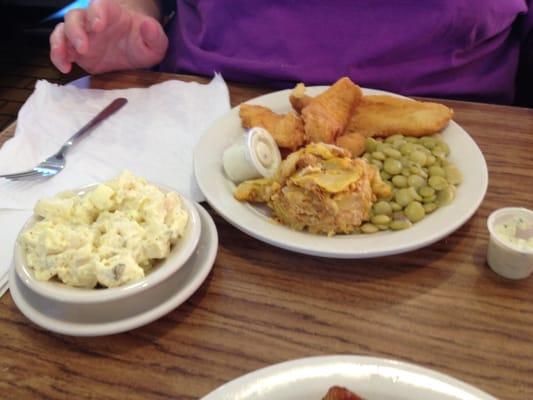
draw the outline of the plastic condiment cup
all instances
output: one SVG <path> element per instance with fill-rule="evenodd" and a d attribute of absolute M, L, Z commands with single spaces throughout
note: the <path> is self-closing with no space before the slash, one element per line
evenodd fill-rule
<path fill-rule="evenodd" d="M 262 177 L 272 177 L 277 170 L 281 162 L 281 155 L 278 147 L 274 139 L 268 131 L 259 127 L 254 127 L 250 129 L 231 146 L 224 151 L 223 156 L 223 166 L 226 174 L 233 182 L 238 183 L 247 180 Z"/>
<path fill-rule="evenodd" d="M 524 219 L 530 227 L 533 222 L 533 211 L 524 208 L 514 207 L 508 207 L 495 210 L 489 217 L 487 221 L 487 225 L 490 235 L 490 239 L 487 254 L 487 261 L 492 270 L 504 277 L 510 279 L 524 279 L 531 275 L 533 271 L 533 249 L 525 247 L 523 248 L 508 242 L 497 233 L 496 228 L 499 224 L 511 223 L 513 219 L 519 217 Z"/>

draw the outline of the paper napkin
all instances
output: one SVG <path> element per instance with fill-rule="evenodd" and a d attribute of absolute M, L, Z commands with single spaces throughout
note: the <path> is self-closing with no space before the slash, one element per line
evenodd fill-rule
<path fill-rule="evenodd" d="M 10 182 L 0 179 L 0 225 L 1 229 L 0 254 L 0 278 L 9 267 L 15 237 L 23 222 L 23 214 L 14 210 L 31 210 L 38 199 L 63 191 L 114 178 L 125 168 L 137 175 L 172 188 L 194 201 L 202 201 L 203 197 L 195 181 L 193 169 L 193 151 L 204 130 L 230 109 L 228 89 L 222 77 L 217 74 L 209 84 L 187 83 L 174 80 L 154 85 L 148 88 L 113 90 L 82 89 L 72 86 L 61 86 L 38 80 L 34 92 L 20 110 L 15 135 L 0 150 L 0 174 L 15 172 L 32 168 L 39 162 L 57 151 L 66 140 L 114 99 L 118 97 L 126 97 L 129 103 L 90 132 L 68 152 L 66 168 L 59 174 L 47 180 Z"/>

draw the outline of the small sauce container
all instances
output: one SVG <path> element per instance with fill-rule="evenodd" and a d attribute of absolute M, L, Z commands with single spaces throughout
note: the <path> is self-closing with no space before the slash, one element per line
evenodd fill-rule
<path fill-rule="evenodd" d="M 251 179 L 263 177 L 267 178 L 273 176 L 277 170 L 281 162 L 281 155 L 278 146 L 270 133 L 265 129 L 258 127 L 254 127 L 250 129 L 232 145 L 223 152 L 223 167 L 225 172 L 229 179 L 236 183 Z"/>
<path fill-rule="evenodd" d="M 492 270 L 505 278 L 514 279 L 524 279 L 531 275 L 533 271 L 533 246 L 531 236 L 533 236 L 533 211 L 525 208 L 511 207 L 499 209 L 493 212 L 489 217 L 487 221 L 487 226 L 490 233 L 490 240 L 487 253 L 487 261 Z"/>

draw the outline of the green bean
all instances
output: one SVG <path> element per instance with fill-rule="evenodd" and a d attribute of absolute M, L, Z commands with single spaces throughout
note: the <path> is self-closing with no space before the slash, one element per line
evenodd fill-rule
<path fill-rule="evenodd" d="M 390 149 L 392 149 L 392 144 L 387 142 L 381 142 L 383 147 L 379 150 L 382 152 L 385 152 L 385 150 Z"/>
<path fill-rule="evenodd" d="M 434 194 L 434 195 L 427 197 L 425 197 L 422 199 L 423 203 L 430 203 L 435 202 L 437 198 L 437 194 Z"/>
<path fill-rule="evenodd" d="M 388 202 L 383 200 L 374 204 L 373 209 L 373 211 L 375 215 L 388 215 L 388 216 L 392 215 L 392 211 L 393 211 L 392 205 Z"/>
<path fill-rule="evenodd" d="M 403 145 L 399 149 L 402 155 L 408 155 L 413 151 L 414 147 L 412 143 L 407 143 Z"/>
<path fill-rule="evenodd" d="M 410 221 L 414 223 L 415 223 L 423 219 L 425 215 L 425 210 L 421 203 L 417 201 L 412 201 L 405 209 L 405 214 Z"/>
<path fill-rule="evenodd" d="M 374 165 L 379 169 L 377 170 L 381 170 L 383 168 L 383 164 L 380 160 L 374 159 L 373 159 L 369 162 Z"/>
<path fill-rule="evenodd" d="M 401 206 L 397 203 L 393 201 L 390 201 L 389 203 L 391 206 L 393 212 L 394 212 L 402 210 L 402 206 Z"/>
<path fill-rule="evenodd" d="M 398 159 L 392 158 L 387 158 L 384 162 L 384 163 L 383 167 L 385 171 L 391 175 L 396 175 L 401 173 L 402 169 L 402 164 Z"/>
<path fill-rule="evenodd" d="M 404 139 L 397 139 L 399 140 L 395 140 L 392 144 L 394 149 L 399 150 L 401 147 L 402 146 L 407 143 Z"/>
<path fill-rule="evenodd" d="M 436 148 L 437 147 L 443 150 L 446 156 L 448 156 L 450 152 L 450 151 L 449 147 L 447 143 L 439 139 L 436 144 Z"/>
<path fill-rule="evenodd" d="M 438 159 L 445 159 L 446 155 L 446 151 L 442 148 L 440 146 L 436 146 L 436 147 L 432 149 L 432 154 Z"/>
<path fill-rule="evenodd" d="M 421 167 L 417 165 L 412 165 L 409 169 L 412 174 L 417 175 L 425 179 L 428 177 L 428 173 Z"/>
<path fill-rule="evenodd" d="M 408 167 L 407 169 L 406 167 L 402 169 L 401 174 L 406 177 L 410 176 L 411 174 L 411 172 Z"/>
<path fill-rule="evenodd" d="M 365 151 L 369 153 L 376 151 L 377 147 L 377 141 L 373 138 L 367 138 L 365 142 Z"/>
<path fill-rule="evenodd" d="M 386 156 L 385 155 L 382 151 L 374 151 L 372 154 L 372 156 L 374 159 L 382 161 L 385 160 Z"/>
<path fill-rule="evenodd" d="M 377 226 L 379 230 L 387 230 L 389 229 L 389 225 L 387 224 L 378 224 L 380 225 L 375 225 Z"/>
<path fill-rule="evenodd" d="M 401 162 L 403 167 L 408 168 L 412 165 L 412 161 L 409 160 L 408 156 L 401 155 L 403 156 L 400 158 L 400 162 Z"/>
<path fill-rule="evenodd" d="M 385 151 L 384 152 L 387 156 L 397 160 L 401 158 L 402 156 L 401 152 L 394 148 L 387 148 L 383 150 Z"/>
<path fill-rule="evenodd" d="M 427 214 L 431 213 L 437 209 L 438 207 L 436 203 L 430 202 L 432 203 L 427 203 L 423 204 L 424 209 L 426 213 Z"/>
<path fill-rule="evenodd" d="M 392 143 L 396 141 L 397 140 L 402 139 L 403 141 L 404 137 L 404 136 L 399 134 L 395 134 L 395 135 L 390 136 L 385 139 L 385 142 L 388 143 Z"/>
<path fill-rule="evenodd" d="M 391 218 L 387 215 L 376 215 L 371 218 L 371 222 L 376 225 L 386 225 L 390 223 L 391 222 Z"/>
<path fill-rule="evenodd" d="M 427 156 L 426 155 L 423 151 L 417 150 L 415 150 L 409 154 L 409 159 L 414 162 L 421 166 L 424 166 L 427 160 Z"/>
<path fill-rule="evenodd" d="M 418 139 L 415 137 L 407 136 L 409 137 L 405 137 L 405 140 L 410 143 L 416 143 Z"/>
<path fill-rule="evenodd" d="M 462 174 L 458 168 L 452 164 L 445 166 L 444 170 L 446 174 L 446 178 L 449 183 L 453 185 L 457 185 L 461 183 L 462 183 L 463 178 Z"/>
<path fill-rule="evenodd" d="M 391 222 L 389 226 L 391 230 L 401 230 L 409 228 L 411 225 L 410 221 L 406 220 L 395 220 Z"/>
<path fill-rule="evenodd" d="M 363 233 L 365 233 L 369 234 L 378 232 L 379 229 L 374 225 L 370 223 L 364 223 L 360 228 Z"/>
<path fill-rule="evenodd" d="M 411 198 L 412 199 L 418 201 L 422 201 L 422 198 L 418 193 L 415 188 L 411 186 L 407 189 Z"/>
<path fill-rule="evenodd" d="M 392 178 L 392 182 L 394 186 L 395 187 L 400 188 L 404 188 L 408 186 L 408 178 L 402 175 L 397 175 L 393 177 Z"/>
<path fill-rule="evenodd" d="M 448 183 L 445 178 L 444 178 L 440 176 L 431 176 L 428 181 L 429 186 L 433 188 L 438 191 L 442 190 L 448 187 Z"/>
<path fill-rule="evenodd" d="M 436 201 L 440 208 L 441 205 L 442 206 L 447 205 L 452 202 L 455 196 L 455 190 L 454 186 L 449 186 L 442 190 L 441 190 L 437 193 L 437 197 Z"/>
<path fill-rule="evenodd" d="M 394 211 L 392 217 L 393 221 L 396 220 L 407 220 L 407 218 L 404 213 L 403 210 L 399 210 L 401 211 Z"/>
<path fill-rule="evenodd" d="M 380 177 L 381 175 L 382 180 L 386 181 L 390 179 L 391 177 L 391 175 L 385 171 L 381 171 L 380 173 Z"/>
<path fill-rule="evenodd" d="M 436 166 L 432 166 L 428 169 L 429 175 L 430 176 L 436 176 L 445 177 L 446 175 L 444 169 L 439 166 L 435 165 Z"/>
<path fill-rule="evenodd" d="M 431 154 L 427 156 L 426 165 L 426 166 L 430 166 L 434 165 L 437 159 L 436 158 L 434 155 Z"/>
<path fill-rule="evenodd" d="M 435 147 L 437 143 L 437 141 L 435 138 L 431 137 L 423 137 L 420 139 L 420 143 L 428 149 L 431 149 Z"/>
<path fill-rule="evenodd" d="M 413 187 L 416 189 L 417 189 L 425 185 L 426 185 L 426 180 L 420 176 L 418 175 L 412 175 L 407 178 L 408 185 Z"/>
<path fill-rule="evenodd" d="M 435 189 L 429 186 L 420 186 L 418 190 L 419 194 L 423 197 L 430 197 L 434 195 L 435 195 Z M 412 184 L 411 186 L 413 186 Z"/>
<path fill-rule="evenodd" d="M 408 188 L 404 188 L 397 190 L 395 194 L 395 200 L 400 206 L 404 207 L 408 205 L 413 199 L 411 196 L 411 193 L 410 193 Z"/>

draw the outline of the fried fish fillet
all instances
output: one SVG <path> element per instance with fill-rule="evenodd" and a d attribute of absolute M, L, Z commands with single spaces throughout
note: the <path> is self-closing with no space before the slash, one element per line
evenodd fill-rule
<path fill-rule="evenodd" d="M 359 86 L 355 85 L 348 77 L 343 77 L 336 82 L 329 88 L 325 91 L 317 96 L 312 98 L 306 106 L 302 109 L 301 113 L 304 124 L 305 135 L 307 142 L 320 142 L 332 144 L 339 135 L 343 133 L 355 109 L 362 97 L 362 92 Z"/>
<path fill-rule="evenodd" d="M 301 114 L 302 109 L 308 105 L 313 98 L 310 96 L 305 94 L 305 85 L 302 83 L 298 83 L 292 91 L 289 100 L 294 110 L 299 114 Z"/>
<path fill-rule="evenodd" d="M 244 128 L 261 127 L 270 132 L 279 147 L 286 148 L 294 150 L 300 147 L 304 144 L 304 128 L 302 119 L 292 111 L 284 115 L 280 115 L 265 107 L 256 105 L 242 104 L 239 110 L 239 114 Z"/>
<path fill-rule="evenodd" d="M 397 134 L 419 137 L 434 134 L 446 127 L 453 115 L 453 110 L 441 104 L 429 102 L 425 102 L 385 95 L 364 96 L 356 109 L 347 126 L 344 134 L 358 133 L 368 137 L 378 136 L 385 137 Z"/>
<path fill-rule="evenodd" d="M 354 158 L 362 155 L 365 151 L 366 137 L 359 133 L 351 133 L 349 134 L 343 134 L 337 138 L 335 144 L 340 147 L 349 150 Z"/>

